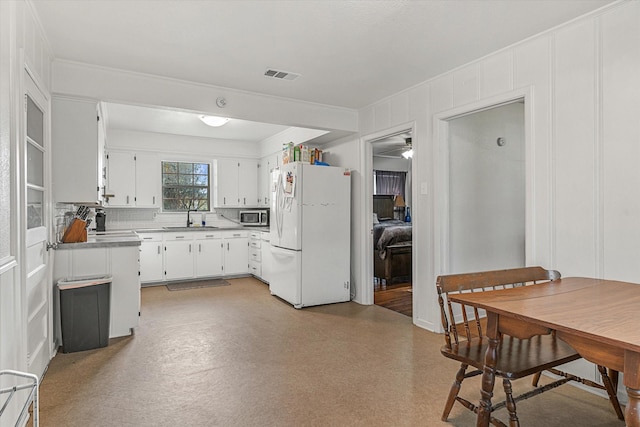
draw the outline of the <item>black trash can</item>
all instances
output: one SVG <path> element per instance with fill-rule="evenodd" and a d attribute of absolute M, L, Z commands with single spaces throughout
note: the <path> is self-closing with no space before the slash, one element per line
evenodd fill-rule
<path fill-rule="evenodd" d="M 60 292 L 60 306 L 63 353 L 69 353 L 99 348 L 108 346 L 109 336 L 110 314 L 110 290 L 112 279 L 111 275 L 89 277 L 67 278 L 60 280 L 57 285 Z"/>

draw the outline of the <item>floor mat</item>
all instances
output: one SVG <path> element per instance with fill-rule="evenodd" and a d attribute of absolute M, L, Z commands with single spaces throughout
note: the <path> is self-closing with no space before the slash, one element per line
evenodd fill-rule
<path fill-rule="evenodd" d="M 210 280 L 206 280 L 186 282 L 167 284 L 166 286 L 169 291 L 175 291 L 201 288 L 223 286 L 230 285 L 230 283 L 223 279 L 214 279 Z"/>

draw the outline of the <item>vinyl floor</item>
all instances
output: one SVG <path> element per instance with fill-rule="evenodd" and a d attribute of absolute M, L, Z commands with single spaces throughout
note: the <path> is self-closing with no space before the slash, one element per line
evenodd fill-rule
<path fill-rule="evenodd" d="M 440 416 L 450 385 L 458 368 L 457 364 L 439 355 L 443 337 L 414 326 L 411 318 L 375 305 L 363 306 L 353 302 L 297 309 L 270 294 L 267 286 L 252 278 L 230 279 L 232 285 L 172 292 L 161 286 L 142 289 L 142 316 L 133 336 L 112 340 L 106 348 L 55 356 L 40 386 L 41 426 L 155 426 L 474 426 L 475 416 L 458 404 L 454 407 L 449 422 L 441 422 Z M 618 427 L 625 424 L 617 420 L 607 400 L 570 386 L 565 386 L 518 404 L 522 426 L 579 426 Z M 475 401 L 479 395 L 479 377 L 464 383 L 462 394 Z M 529 381 L 515 383 L 515 389 L 528 387 Z"/>

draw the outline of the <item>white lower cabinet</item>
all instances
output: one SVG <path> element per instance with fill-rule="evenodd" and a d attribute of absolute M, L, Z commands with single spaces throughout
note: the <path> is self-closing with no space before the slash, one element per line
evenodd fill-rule
<path fill-rule="evenodd" d="M 269 283 L 271 279 L 272 262 L 272 258 L 270 240 L 270 232 L 261 232 L 261 279 L 267 283 Z"/>
<path fill-rule="evenodd" d="M 223 265 L 223 242 L 220 233 L 196 233 L 200 235 L 195 242 L 196 277 L 220 276 L 224 274 Z"/>
<path fill-rule="evenodd" d="M 248 231 L 199 231 L 145 233 L 139 232 L 143 242 L 140 252 L 140 276 L 142 284 L 148 284 L 167 281 L 184 280 L 208 277 L 237 276 L 249 274 Z"/>
<path fill-rule="evenodd" d="M 240 231 L 238 232 L 231 232 L 224 237 L 224 263 L 225 275 L 238 275 L 247 274 L 249 269 L 248 262 L 248 233 L 245 231 Z"/>
<path fill-rule="evenodd" d="M 189 279 L 194 277 L 194 252 L 193 248 L 194 244 L 193 237 L 190 232 L 186 233 L 165 233 L 164 240 L 164 274 L 165 280 Z"/>
<path fill-rule="evenodd" d="M 163 256 L 163 238 L 162 233 L 142 233 L 140 234 L 142 241 L 140 248 L 140 279 L 141 283 L 159 282 L 164 279 Z"/>
<path fill-rule="evenodd" d="M 140 313 L 140 292 L 139 265 L 139 248 L 136 246 L 130 246 L 119 248 L 110 248 L 111 256 L 111 274 L 113 279 L 111 287 L 111 302 L 117 306 L 111 308 L 110 331 L 110 337 L 114 337 L 130 335 L 133 327 L 138 326 Z"/>
<path fill-rule="evenodd" d="M 131 335 L 133 328 L 139 325 L 140 303 L 139 253 L 139 246 L 122 246 L 91 248 L 81 248 L 56 250 L 54 256 L 54 283 L 65 278 L 77 278 L 89 276 L 111 275 L 110 324 L 109 338 Z M 56 315 L 55 335 L 57 340 L 61 339 L 59 305 L 57 301 L 55 305 Z"/>
<path fill-rule="evenodd" d="M 254 231 L 249 233 L 249 272 L 254 276 L 261 279 L 262 277 L 262 270 L 261 235 L 261 231 Z"/>

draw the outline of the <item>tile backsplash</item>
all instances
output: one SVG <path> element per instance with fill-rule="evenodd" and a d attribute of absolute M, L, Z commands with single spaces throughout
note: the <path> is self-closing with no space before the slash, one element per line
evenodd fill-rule
<path fill-rule="evenodd" d="M 187 216 L 186 212 L 176 213 L 162 213 L 155 209 L 117 208 L 105 208 L 106 216 L 106 230 L 126 230 L 133 229 L 158 228 L 170 226 L 182 226 L 186 225 Z M 211 226 L 226 227 L 236 225 L 237 216 L 237 212 L 226 212 L 231 210 L 226 209 L 213 212 L 191 212 L 190 217 L 194 224 L 201 224 L 203 217 L 207 225 Z"/>
<path fill-rule="evenodd" d="M 106 214 L 106 231 L 129 230 L 182 226 L 186 226 L 187 212 L 171 213 L 161 212 L 157 209 L 141 208 L 117 208 L 101 207 Z M 219 209 L 212 212 L 191 212 L 190 217 L 194 225 L 200 225 L 203 218 L 208 226 L 225 227 L 231 227 L 238 224 L 238 213 L 240 209 Z M 78 207 L 78 205 L 57 203 L 55 207 L 54 214 L 57 240 L 61 242 L 61 237 Z M 89 217 L 92 221 L 88 230 L 95 230 L 95 208 L 92 209 Z"/>

